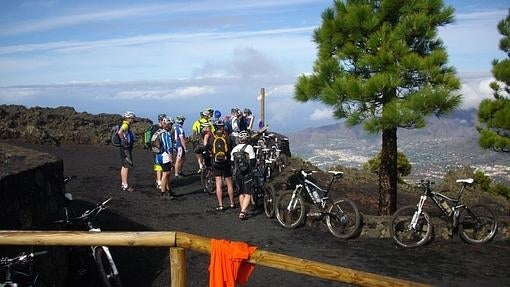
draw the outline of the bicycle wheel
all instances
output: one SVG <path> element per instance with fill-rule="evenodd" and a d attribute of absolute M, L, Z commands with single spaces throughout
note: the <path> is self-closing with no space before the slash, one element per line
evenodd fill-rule
<path fill-rule="evenodd" d="M 108 259 L 103 247 L 100 246 L 94 249 L 96 265 L 99 279 L 104 287 L 114 287 L 116 286 L 121 287 L 122 285 L 118 274 L 114 274 L 112 266 Z"/>
<path fill-rule="evenodd" d="M 459 236 L 466 242 L 472 244 L 480 244 L 488 242 L 494 238 L 498 226 L 496 217 L 492 209 L 484 205 L 476 205 L 470 208 L 467 206 L 460 216 L 458 229 L 459 228 Z"/>
<path fill-rule="evenodd" d="M 276 216 L 278 221 L 283 227 L 288 228 L 295 228 L 304 222 L 305 214 L 305 206 L 304 201 L 301 195 L 300 196 L 298 191 L 292 199 L 293 191 L 286 191 L 280 195 L 277 199 L 275 203 L 275 208 Z"/>
<path fill-rule="evenodd" d="M 265 183 L 262 188 L 263 192 L 263 200 L 265 215 L 269 218 L 273 218 L 275 214 L 275 213 L 276 191 L 273 185 L 269 183 Z"/>
<path fill-rule="evenodd" d="M 412 247 L 417 247 L 422 245 L 429 241 L 432 235 L 433 227 L 430 222 L 429 215 L 424 211 L 417 215 L 417 207 L 413 205 L 405 206 L 396 211 L 392 217 L 390 225 L 390 233 L 393 240 L 398 246 L 409 248 Z M 418 216 L 415 228 L 412 225 L 413 217 Z"/>
<path fill-rule="evenodd" d="M 201 172 L 201 183 L 204 190 L 206 192 L 210 194 L 215 194 L 216 192 L 215 179 L 212 167 L 204 167 Z"/>
<path fill-rule="evenodd" d="M 278 158 L 278 172 L 281 173 L 285 168 L 288 164 L 288 159 L 286 155 L 284 154 L 280 154 Z"/>
<path fill-rule="evenodd" d="M 328 209 L 328 213 L 326 217 L 326 223 L 328 228 L 333 235 L 339 238 L 346 239 L 351 238 L 358 230 L 360 226 L 361 222 L 361 217 L 357 207 L 351 200 L 347 199 L 341 199 L 334 202 Z"/>

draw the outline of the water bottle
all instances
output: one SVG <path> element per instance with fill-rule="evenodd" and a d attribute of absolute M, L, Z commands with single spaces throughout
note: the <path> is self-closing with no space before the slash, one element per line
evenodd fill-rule
<path fill-rule="evenodd" d="M 440 200 L 440 204 L 443 209 L 443 211 L 444 209 L 449 216 L 451 213 L 451 209 L 447 202 L 445 201 L 447 200 L 441 199 Z"/>
<path fill-rule="evenodd" d="M 312 198 L 314 202 L 319 203 L 321 201 L 318 193 L 314 188 L 312 191 L 312 197 L 314 198 Z"/>

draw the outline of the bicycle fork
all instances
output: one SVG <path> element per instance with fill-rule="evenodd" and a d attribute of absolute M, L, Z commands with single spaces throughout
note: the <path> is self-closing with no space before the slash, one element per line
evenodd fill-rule
<path fill-rule="evenodd" d="M 92 250 L 93 256 L 95 260 L 100 260 L 100 258 L 96 258 L 96 254 L 95 250 L 98 248 L 102 248 L 106 256 L 109 263 L 114 276 L 118 276 L 119 274 L 119 273 L 108 247 L 106 246 L 91 246 Z"/>
<path fill-rule="evenodd" d="M 422 212 L 422 208 L 424 204 L 427 197 L 428 196 L 422 195 L 418 204 L 417 205 L 417 209 L 413 215 L 411 222 L 408 227 L 411 230 L 416 230 L 418 220 Z"/>
<path fill-rule="evenodd" d="M 287 211 L 289 211 L 289 212 L 295 209 L 298 202 L 297 196 L 299 189 L 303 187 L 301 184 L 298 184 L 292 194 L 291 198 L 287 207 Z"/>
<path fill-rule="evenodd" d="M 96 254 L 95 250 L 98 248 L 102 248 L 106 256 L 114 276 L 118 276 L 119 275 L 118 270 L 116 266 L 112 256 L 107 246 L 91 246 L 93 258 L 97 261 L 97 260 L 101 260 L 101 258 L 96 258 Z M 92 232 L 99 232 L 101 231 L 100 228 L 92 228 L 88 230 Z"/>

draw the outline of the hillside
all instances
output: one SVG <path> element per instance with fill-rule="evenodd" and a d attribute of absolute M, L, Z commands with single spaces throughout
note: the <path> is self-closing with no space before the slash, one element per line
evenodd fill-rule
<path fill-rule="evenodd" d="M 372 213 L 376 207 L 378 195 L 377 177 L 358 169 L 361 165 L 379 149 L 380 141 L 378 136 L 368 135 L 358 127 L 346 129 L 342 123 L 291 134 L 289 140 L 292 155 L 305 160 L 296 159 L 293 168 L 300 168 L 304 164 L 312 168 L 337 167 L 346 172 L 346 177 L 343 181 L 347 192 L 367 213 Z M 26 143 L 52 145 L 69 144 L 110 145 L 109 133 L 111 127 L 121 121 L 121 115 L 105 114 L 94 115 L 84 112 L 77 112 L 71 107 L 45 108 L 28 108 L 16 105 L 0 105 L 0 140 L 19 141 Z M 479 149 L 475 141 L 468 141 L 476 136 L 469 126 L 474 124 L 472 112 L 441 121 L 432 119 L 425 129 L 413 131 L 404 131 L 399 134 L 399 145 L 413 162 L 414 176 L 424 172 L 442 177 L 446 174 L 446 168 L 452 167 L 447 162 L 454 160 L 471 160 L 462 164 L 471 164 L 476 161 L 478 165 L 491 163 L 487 159 L 488 152 Z M 138 137 L 137 147 L 141 147 L 145 128 L 152 122 L 147 119 L 138 119 L 132 128 Z M 489 157 L 494 162 L 503 162 L 508 169 L 508 163 L 503 156 L 496 154 Z M 285 183 L 290 175 L 289 171 L 276 181 Z M 510 174 L 507 169 L 506 177 Z M 510 210 L 508 206 L 503 209 Z"/>
<path fill-rule="evenodd" d="M 0 105 L 0 139 L 16 139 L 28 143 L 58 145 L 66 143 L 87 144 L 110 144 L 110 130 L 112 126 L 121 123 L 122 119 L 121 115 L 109 114 L 100 114 L 96 115 L 84 112 L 76 112 L 74 108 L 70 107 L 46 108 L 36 107 L 32 108 L 28 108 L 18 105 Z M 138 118 L 132 127 L 136 135 L 142 135 L 147 126 L 152 123 L 149 119 Z M 137 146 L 141 146 L 143 138 L 138 136 Z"/>
<path fill-rule="evenodd" d="M 443 177 L 447 171 L 466 165 L 482 169 L 487 174 L 498 180 L 510 183 L 510 155 L 482 149 L 478 146 L 478 134 L 476 130 L 476 110 L 459 111 L 447 117 L 438 118 L 434 117 L 429 118 L 425 128 L 409 130 L 398 129 L 398 142 L 399 150 L 404 152 L 413 165 L 411 178 L 434 177 Z M 381 135 L 368 135 L 359 125 L 350 129 L 345 127 L 343 121 L 332 125 L 299 131 L 288 135 L 292 146 L 293 153 L 318 165 L 323 168 L 340 164 L 349 167 L 359 168 L 380 150 L 381 140 Z"/>

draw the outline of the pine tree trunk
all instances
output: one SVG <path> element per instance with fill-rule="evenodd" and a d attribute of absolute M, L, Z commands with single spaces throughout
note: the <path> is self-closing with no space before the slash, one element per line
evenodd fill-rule
<path fill-rule="evenodd" d="M 397 128 L 393 128 L 391 129 L 383 130 L 382 137 L 381 162 L 379 173 L 379 200 L 378 215 L 391 215 L 396 210 L 397 192 Z"/>

